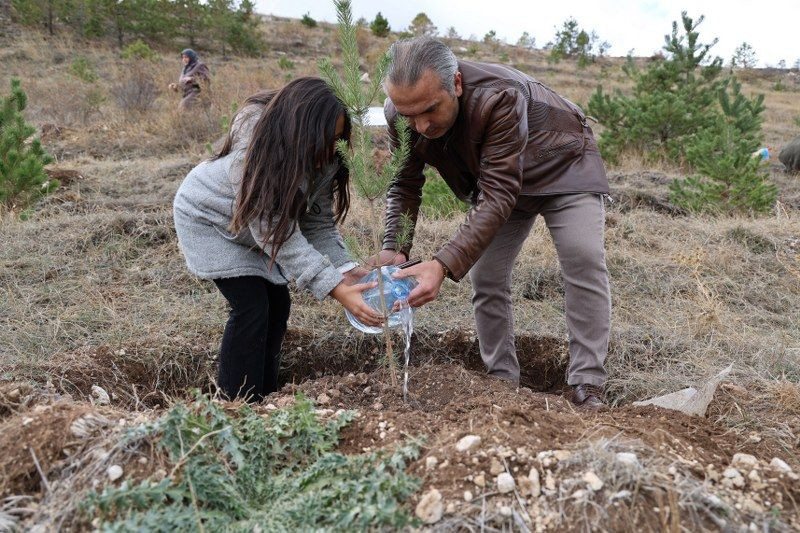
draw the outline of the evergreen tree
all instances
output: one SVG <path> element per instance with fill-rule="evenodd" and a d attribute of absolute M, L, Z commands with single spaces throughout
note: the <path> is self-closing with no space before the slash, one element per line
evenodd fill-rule
<path fill-rule="evenodd" d="M 322 75 L 348 110 L 352 123 L 351 141 L 352 151 L 344 140 L 339 143 L 338 150 L 350 172 L 350 178 L 358 194 L 367 200 L 369 207 L 373 254 L 377 255 L 381 250 L 382 221 L 378 211 L 390 185 L 400 172 L 409 154 L 409 131 L 405 121 L 401 116 L 396 123 L 400 147 L 393 152 L 390 160 L 379 170 L 373 157 L 375 150 L 365 119 L 368 108 L 378 95 L 389 63 L 389 57 L 387 53 L 381 57 L 371 77 L 371 82 L 366 86 L 361 82 L 360 61 L 356 36 L 356 27 L 352 21 L 351 1 L 347 0 L 334 0 L 337 11 L 342 59 L 344 72 L 342 76 L 334 69 L 331 59 L 320 60 L 319 69 Z M 392 385 L 396 385 L 396 363 L 393 356 L 390 330 L 385 322 L 384 335 L 386 343 L 386 358 Z M 382 276 L 378 276 L 379 294 L 383 295 Z M 383 309 L 388 314 L 385 303 L 381 301 Z"/>
<path fill-rule="evenodd" d="M 649 64 L 645 71 L 638 70 L 630 57 L 624 71 L 634 84 L 632 96 L 626 96 L 619 89 L 612 95 L 606 94 L 600 85 L 589 100 L 588 110 L 605 128 L 599 142 L 604 157 L 614 162 L 622 151 L 626 150 L 647 154 L 655 160 L 664 157 L 677 162 L 685 161 L 685 147 L 690 136 L 715 124 L 717 93 L 721 85 L 722 60 L 718 57 L 711 59 L 709 52 L 717 39 L 708 44 L 700 43 L 697 28 L 704 18 L 694 21 L 683 12 L 682 19 L 684 34 L 679 33 L 677 22 L 673 22 L 672 34 L 665 37 L 665 55 Z"/>
<path fill-rule="evenodd" d="M 373 34 L 378 37 L 387 37 L 391 29 L 388 20 L 382 16 L 381 12 L 378 12 L 375 18 L 370 25 L 370 28 Z"/>
<path fill-rule="evenodd" d="M 313 18 L 311 17 L 309 12 L 306 12 L 301 19 L 301 24 L 302 24 L 307 27 L 312 28 L 317 27 L 317 21 Z"/>
<path fill-rule="evenodd" d="M 446 33 L 446 38 L 452 40 L 462 39 L 461 38 L 461 37 L 453 25 L 449 27 Z"/>
<path fill-rule="evenodd" d="M 562 29 L 557 29 L 553 42 L 549 43 L 550 53 L 548 60 L 553 63 L 557 63 L 566 58 L 572 58 L 577 59 L 578 68 L 584 68 L 594 61 L 597 56 L 601 56 L 611 47 L 607 41 L 599 42 L 599 38 L 594 31 L 590 33 L 579 27 L 579 22 L 570 16 L 562 25 Z"/>
<path fill-rule="evenodd" d="M 732 59 L 731 57 L 731 67 L 751 68 L 755 66 L 757 62 L 757 57 L 755 51 L 751 45 L 746 42 L 744 42 L 735 49 Z"/>
<path fill-rule="evenodd" d="M 0 101 L 0 203 L 10 207 L 26 205 L 40 196 L 49 193 L 59 185 L 57 181 L 50 181 L 43 167 L 53 161 L 43 149 L 38 138 L 28 144 L 28 140 L 35 132 L 35 128 L 25 121 L 22 112 L 26 107 L 27 97 L 20 87 L 20 79 L 11 78 L 11 94 Z"/>
<path fill-rule="evenodd" d="M 517 46 L 519 46 L 527 49 L 531 49 L 535 48 L 536 43 L 536 39 L 529 34 L 526 30 L 522 35 L 517 42 Z"/>
<path fill-rule="evenodd" d="M 432 37 L 437 35 L 437 29 L 429 17 L 424 12 L 420 12 L 413 18 L 408 30 L 408 32 L 415 36 L 425 36 Z"/>

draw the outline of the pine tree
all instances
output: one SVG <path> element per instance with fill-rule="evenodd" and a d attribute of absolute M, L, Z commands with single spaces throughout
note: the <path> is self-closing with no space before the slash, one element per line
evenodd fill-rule
<path fill-rule="evenodd" d="M 320 60 L 319 67 L 321 74 L 348 110 L 352 123 L 352 151 L 343 140 L 338 144 L 338 149 L 350 172 L 350 178 L 358 194 L 367 200 L 369 208 L 374 256 L 380 252 L 382 239 L 382 222 L 378 213 L 390 185 L 400 172 L 409 154 L 409 132 L 406 122 L 402 117 L 398 119 L 396 127 L 400 141 L 398 149 L 393 152 L 390 160 L 379 170 L 373 158 L 375 148 L 365 120 L 368 108 L 378 95 L 390 60 L 387 53 L 381 57 L 371 77 L 371 82 L 366 87 L 361 83 L 360 62 L 356 37 L 356 27 L 353 23 L 350 0 L 334 0 L 339 24 L 339 35 L 344 73 L 341 77 L 329 59 Z M 397 384 L 396 365 L 392 349 L 391 332 L 385 322 L 384 335 L 386 343 L 386 361 L 392 385 Z M 382 276 L 378 276 L 379 292 L 383 300 Z M 384 313 L 388 314 L 385 303 L 381 301 Z"/>
<path fill-rule="evenodd" d="M 672 34 L 665 36 L 665 56 L 649 64 L 646 70 L 640 71 L 630 58 L 623 70 L 634 83 L 632 95 L 627 96 L 618 90 L 612 95 L 606 94 L 600 85 L 588 102 L 588 112 L 605 127 L 598 143 L 605 158 L 614 161 L 625 150 L 645 154 L 654 159 L 666 158 L 679 163 L 685 160 L 685 150 L 690 135 L 715 125 L 717 114 L 716 107 L 718 90 L 722 85 L 722 58 L 710 59 L 709 50 L 717 41 L 706 44 L 700 43 L 697 28 L 703 21 L 703 16 L 694 22 L 684 11 L 682 15 L 683 34 L 679 33 L 677 22 L 673 22 Z"/>
<path fill-rule="evenodd" d="M 388 36 L 391 29 L 388 20 L 382 16 L 381 12 L 378 12 L 375 18 L 370 25 L 370 28 L 373 34 L 378 37 L 384 37 Z"/>
<path fill-rule="evenodd" d="M 25 121 L 22 112 L 26 107 L 27 97 L 21 88 L 19 79 L 11 78 L 11 94 L 0 101 L 0 203 L 8 207 L 24 206 L 42 195 L 49 193 L 60 184 L 56 181 L 50 181 L 43 168 L 53 160 L 43 149 L 38 138 L 29 143 L 27 141 L 37 130 Z"/>
<path fill-rule="evenodd" d="M 716 127 L 703 130 L 698 133 L 687 148 L 687 161 L 701 174 L 682 180 L 675 180 L 670 186 L 671 200 L 690 211 L 715 213 L 734 212 L 753 214 L 768 212 L 774 204 L 778 193 L 777 188 L 769 182 L 767 174 L 760 163 L 760 158 L 751 155 L 762 143 L 761 129 L 764 95 L 750 99 L 741 93 L 741 84 L 733 77 L 727 79 L 718 92 L 719 103 L 721 111 L 717 118 Z"/>
<path fill-rule="evenodd" d="M 425 36 L 432 37 L 437 35 L 437 28 L 430 19 L 424 12 L 420 12 L 413 18 L 408 30 L 408 32 L 416 36 Z"/>
<path fill-rule="evenodd" d="M 732 59 L 731 57 L 731 67 L 752 68 L 757 64 L 757 57 L 755 51 L 751 45 L 746 42 L 744 42 L 735 49 Z"/>

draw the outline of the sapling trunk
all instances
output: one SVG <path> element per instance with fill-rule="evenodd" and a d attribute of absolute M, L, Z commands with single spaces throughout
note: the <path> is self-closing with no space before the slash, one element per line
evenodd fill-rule
<path fill-rule="evenodd" d="M 329 59 L 322 59 L 319 64 L 320 72 L 337 96 L 347 109 L 352 122 L 351 138 L 352 148 L 342 141 L 337 145 L 338 151 L 349 170 L 351 179 L 358 194 L 367 200 L 369 207 L 369 224 L 371 228 L 373 251 L 364 255 L 377 258 L 381 250 L 381 229 L 382 221 L 378 214 L 378 208 L 390 185 L 404 165 L 409 151 L 409 136 L 406 122 L 399 118 L 395 126 L 401 146 L 393 151 L 391 159 L 378 172 L 373 157 L 374 146 L 365 119 L 369 104 L 374 101 L 380 89 L 389 61 L 388 54 L 380 58 L 369 83 L 365 84 L 361 81 L 360 62 L 356 36 L 356 26 L 353 22 L 350 0 L 333 0 L 337 11 L 343 68 L 343 75 L 339 74 Z M 385 343 L 386 366 L 392 387 L 397 385 L 397 365 L 394 358 L 392 337 L 387 316 L 391 310 L 387 308 L 384 293 L 384 282 L 381 275 L 381 265 L 377 265 L 380 309 L 386 317 L 383 328 Z M 398 243 L 402 242 L 402 236 L 395 236 Z"/>

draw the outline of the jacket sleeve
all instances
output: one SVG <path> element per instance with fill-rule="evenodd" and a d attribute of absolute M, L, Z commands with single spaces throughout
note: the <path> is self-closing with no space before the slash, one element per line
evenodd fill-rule
<path fill-rule="evenodd" d="M 526 115 L 527 106 L 524 96 L 516 89 L 507 89 L 488 99 L 480 113 L 480 121 L 486 125 L 480 152 L 480 173 L 478 177 L 479 195 L 454 237 L 434 256 L 447 267 L 453 280 L 459 281 L 480 257 L 513 210 L 522 185 L 523 154 L 527 141 L 528 131 Z"/>
<path fill-rule="evenodd" d="M 425 163 L 412 147 L 405 165 L 390 186 L 387 195 L 387 202 L 383 248 L 402 252 L 408 257 L 411 249 L 414 231 L 422 198 L 422 190 L 425 180 L 423 172 Z M 387 99 L 385 110 L 391 150 L 397 150 L 399 143 L 395 126 L 397 114 L 391 102 Z M 398 250 L 397 239 L 402 230 L 403 214 L 408 216 L 412 226 L 406 243 Z"/>
<path fill-rule="evenodd" d="M 352 263 L 355 267 L 354 261 L 347 250 L 342 237 L 335 223 L 333 211 L 333 189 L 331 181 L 326 187 L 312 202 L 307 211 L 298 221 L 299 229 L 313 247 L 324 256 L 328 258 L 335 268 L 339 268 Z"/>

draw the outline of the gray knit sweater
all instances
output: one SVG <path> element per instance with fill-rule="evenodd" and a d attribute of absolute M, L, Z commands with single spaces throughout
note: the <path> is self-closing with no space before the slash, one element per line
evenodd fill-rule
<path fill-rule="evenodd" d="M 203 279 L 212 279 L 245 276 L 260 276 L 275 284 L 284 284 L 293 279 L 298 288 L 307 289 L 318 299 L 323 299 L 343 278 L 342 273 L 355 266 L 335 225 L 332 209 L 332 179 L 337 169 L 334 165 L 328 167 L 321 178 L 316 179 L 308 203 L 308 210 L 299 219 L 295 230 L 279 249 L 272 269 L 268 252 L 272 244 L 263 238 L 261 221 L 254 221 L 238 235 L 232 235 L 227 229 L 230 223 L 242 174 L 245 150 L 255 124 L 262 110 L 261 106 L 248 106 L 239 113 L 232 127 L 234 137 L 233 150 L 229 155 L 216 160 L 203 162 L 190 171 L 177 191 L 173 206 L 174 220 L 180 248 L 185 257 L 189 271 Z"/>

